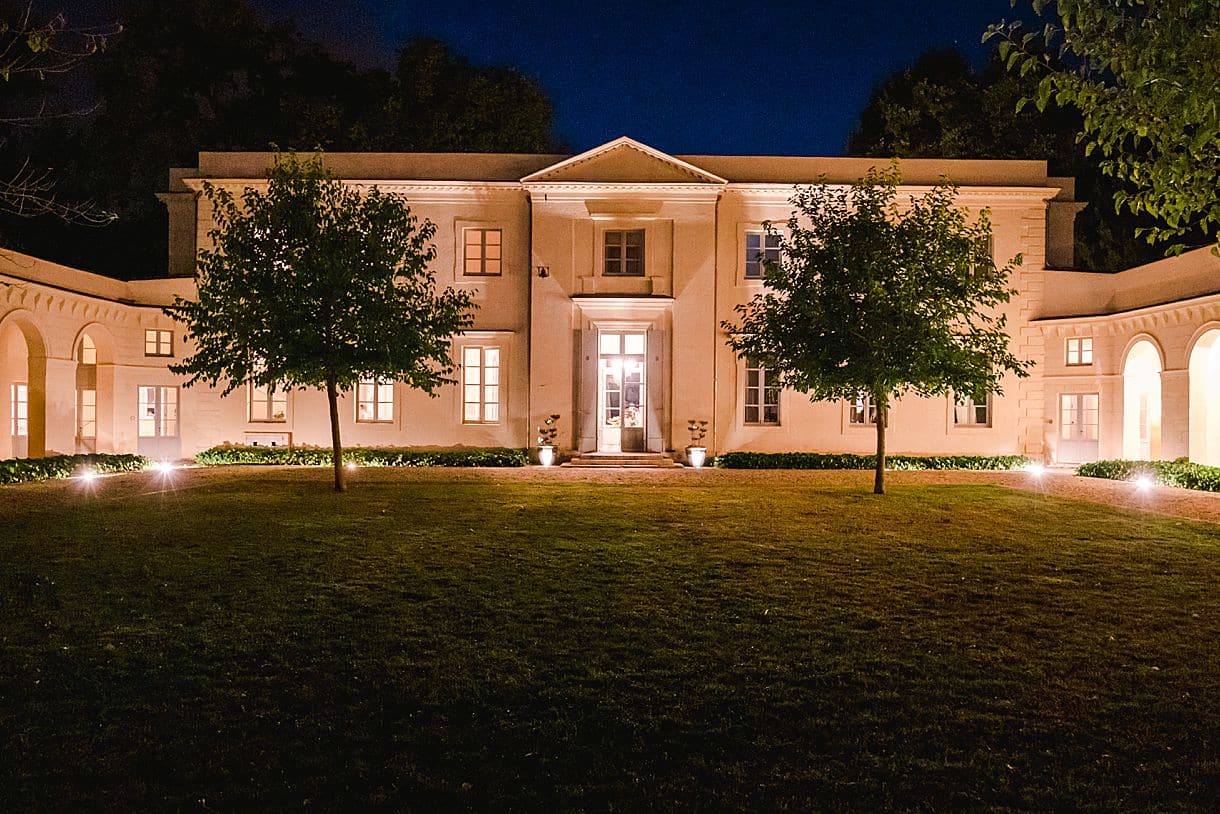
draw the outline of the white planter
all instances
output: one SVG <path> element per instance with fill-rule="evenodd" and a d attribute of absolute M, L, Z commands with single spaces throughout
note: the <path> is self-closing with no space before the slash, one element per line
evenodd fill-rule
<path fill-rule="evenodd" d="M 550 467 L 554 465 L 556 454 L 556 447 L 549 445 L 539 446 L 538 456 L 540 465 L 544 467 Z"/>
<path fill-rule="evenodd" d="M 694 468 L 702 468 L 706 461 L 706 448 L 699 446 L 691 446 L 686 449 L 689 464 Z"/>

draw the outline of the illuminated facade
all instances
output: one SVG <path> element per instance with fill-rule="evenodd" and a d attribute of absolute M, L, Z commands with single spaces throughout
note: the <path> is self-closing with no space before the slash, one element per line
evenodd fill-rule
<path fill-rule="evenodd" d="M 762 288 L 760 257 L 775 254 L 762 224 L 787 220 L 793 186 L 820 180 L 848 184 L 877 162 L 868 159 L 667 155 L 626 138 L 578 155 L 332 154 L 325 159 L 337 177 L 405 195 L 416 213 L 435 222 L 438 284 L 474 290 L 479 307 L 474 328 L 453 342 L 460 381 L 432 400 L 395 382 L 368 381 L 343 396 L 344 443 L 393 446 L 531 446 L 546 416 L 560 414 L 558 444 L 567 451 L 587 452 L 682 451 L 691 419 L 707 421 L 709 450 L 868 452 L 875 442 L 868 403 L 817 403 L 777 387 L 770 372 L 734 358 L 719 324 Z M 992 211 L 995 257 L 1025 256 L 1012 282 L 1020 294 L 1007 308 L 1014 352 L 1037 363 L 1030 378 L 1005 380 L 1004 394 L 979 404 L 949 399 L 902 398 L 893 408 L 888 446 L 897 453 L 1018 453 L 1064 462 L 1110 457 L 1192 458 L 1220 465 L 1220 261 L 1204 250 L 1111 276 L 1052 270 L 1071 267 L 1071 232 L 1076 211 L 1071 180 L 1047 176 L 1044 161 L 903 161 L 904 189 L 918 194 L 944 176 L 958 185 L 961 206 Z M 205 387 L 185 388 L 167 365 L 189 353 L 183 330 L 159 311 L 175 295 L 192 296 L 195 251 L 206 241 L 212 215 L 198 193 L 204 179 L 234 189 L 264 185 L 269 154 L 202 153 L 197 168 L 172 170 L 164 201 L 170 214 L 170 278 L 119 282 L 13 253 L 0 254 L 0 414 L 10 419 L 0 438 L 0 458 L 77 451 L 138 451 L 159 458 L 179 458 L 219 443 L 328 445 L 328 405 L 322 393 L 243 388 L 226 397 Z"/>

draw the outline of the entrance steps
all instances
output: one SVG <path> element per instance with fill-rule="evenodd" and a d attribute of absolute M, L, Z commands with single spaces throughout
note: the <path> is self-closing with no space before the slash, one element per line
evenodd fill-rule
<path fill-rule="evenodd" d="M 673 460 L 670 455 L 663 453 L 581 453 L 560 466 L 576 468 L 676 468 L 682 465 Z"/>

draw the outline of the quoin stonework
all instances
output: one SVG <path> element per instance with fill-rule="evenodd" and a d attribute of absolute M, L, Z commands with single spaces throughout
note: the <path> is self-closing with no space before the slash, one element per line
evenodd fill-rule
<path fill-rule="evenodd" d="M 777 388 L 766 370 L 734 358 L 720 324 L 763 287 L 761 258 L 775 254 L 763 223 L 787 221 L 794 184 L 851 183 L 879 164 L 875 159 L 669 155 L 623 137 L 580 155 L 434 154 L 328 154 L 324 161 L 338 178 L 405 195 L 416 214 L 437 224 L 437 283 L 477 291 L 476 325 L 452 345 L 460 381 L 433 400 L 394 382 L 367 381 L 343 397 L 344 440 L 356 446 L 531 446 L 546 416 L 559 414 L 558 445 L 579 452 L 664 452 L 686 447 L 689 420 L 708 421 L 705 443 L 711 453 L 735 450 L 870 452 L 875 441 L 867 402 L 820 402 Z M 1036 364 L 1029 378 L 1005 380 L 1003 393 L 985 401 L 905 397 L 893 407 L 890 447 L 895 453 L 1022 454 L 1050 462 L 1075 463 L 1099 458 L 1176 459 L 1220 465 L 1220 261 L 1207 248 L 1112 275 L 1072 271 L 1072 232 L 1077 205 L 1072 179 L 1047 176 L 1045 161 L 906 160 L 900 164 L 905 193 L 921 193 L 944 177 L 959 187 L 959 206 L 992 211 L 996 261 L 1025 256 L 1011 284 L 1020 292 L 1007 308 L 1013 351 Z M 200 153 L 198 167 L 172 170 L 164 200 L 169 213 L 169 277 L 124 283 L 8 251 L 0 252 L 0 417 L 0 458 L 83 452 L 137 452 L 161 459 L 180 459 L 217 444 L 329 445 L 328 407 L 321 392 L 243 388 L 225 397 L 206 387 L 187 388 L 167 367 L 190 352 L 185 330 L 160 311 L 177 296 L 192 297 L 195 257 L 213 223 L 200 191 L 204 180 L 238 191 L 263 185 L 273 156 L 265 153 Z"/>

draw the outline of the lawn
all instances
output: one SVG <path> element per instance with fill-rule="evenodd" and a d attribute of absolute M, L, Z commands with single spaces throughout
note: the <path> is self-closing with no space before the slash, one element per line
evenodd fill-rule
<path fill-rule="evenodd" d="M 234 809 L 757 810 L 1214 809 L 1220 797 L 1220 534 L 1215 527 L 990 486 L 930 486 L 896 475 L 889 497 L 873 497 L 861 477 L 757 473 L 643 473 L 600 481 L 562 473 L 359 471 L 347 496 L 329 494 L 326 470 L 240 469 L 183 474 L 181 488 L 158 491 L 151 473 L 108 477 L 90 497 L 69 482 L 0 488 L 0 811 Z"/>

